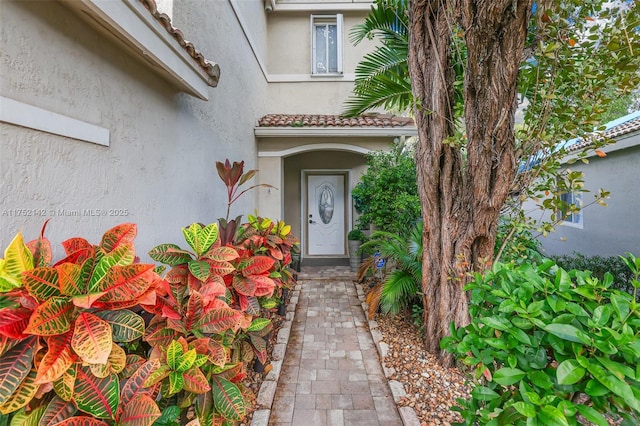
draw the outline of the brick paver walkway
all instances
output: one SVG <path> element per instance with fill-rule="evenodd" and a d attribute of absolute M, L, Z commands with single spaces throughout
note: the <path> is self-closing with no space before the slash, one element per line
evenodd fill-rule
<path fill-rule="evenodd" d="M 398 426 L 402 423 L 386 379 L 383 373 L 378 355 L 366 323 L 362 308 L 352 281 L 346 278 L 313 279 L 311 274 L 301 274 L 301 291 L 268 425 L 277 426 L 350 425 L 383 426 Z"/>

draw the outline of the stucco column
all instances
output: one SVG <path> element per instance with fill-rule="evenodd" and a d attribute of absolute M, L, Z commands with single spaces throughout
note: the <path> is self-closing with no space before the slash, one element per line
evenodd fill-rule
<path fill-rule="evenodd" d="M 272 189 L 260 188 L 258 199 L 258 214 L 262 217 L 267 217 L 275 220 L 279 220 L 283 219 L 283 195 L 284 191 L 283 184 L 283 166 L 282 157 L 277 156 L 275 157 L 258 157 L 258 173 L 257 177 L 260 184 L 268 184 L 276 187 L 278 189 Z"/>

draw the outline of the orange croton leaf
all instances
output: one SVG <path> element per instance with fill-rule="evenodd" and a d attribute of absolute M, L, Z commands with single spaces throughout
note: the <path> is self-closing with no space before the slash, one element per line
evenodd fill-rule
<path fill-rule="evenodd" d="M 603 158 L 607 156 L 607 155 L 604 151 L 600 150 L 595 150 L 596 155 L 599 157 Z"/>
<path fill-rule="evenodd" d="M 36 379 L 36 383 L 42 384 L 55 381 L 63 375 L 73 364 L 77 358 L 71 347 L 72 331 L 61 335 L 51 336 L 46 339 L 48 350 L 39 365 Z"/>

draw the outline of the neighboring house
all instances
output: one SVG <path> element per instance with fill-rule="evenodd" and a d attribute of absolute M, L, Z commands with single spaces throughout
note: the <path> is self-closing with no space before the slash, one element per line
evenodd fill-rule
<path fill-rule="evenodd" d="M 345 235 L 355 222 L 350 193 L 366 166 L 364 154 L 417 132 L 409 119 L 376 115 L 345 120 L 337 116 L 353 85 L 355 65 L 372 45 L 366 41 L 354 48 L 348 40 L 349 29 L 364 20 L 372 1 L 239 0 L 92 0 L 24 1 L 2 0 L 0 7 L 1 26 L 0 105 L 0 247 L 6 247 L 15 232 L 22 230 L 27 238 L 35 238 L 44 219 L 52 218 L 46 234 L 56 243 L 78 234 L 96 243 L 104 230 L 127 220 L 139 224 L 138 248 L 141 255 L 160 242 L 181 242 L 180 228 L 194 221 L 210 223 L 225 213 L 226 193 L 213 165 L 216 160 L 245 160 L 247 168 L 260 168 L 256 182 L 274 185 L 278 190 L 259 189 L 234 205 L 231 214 L 254 213 L 291 223 L 295 234 L 301 237 L 305 259 L 346 259 Z"/>
<path fill-rule="evenodd" d="M 564 201 L 573 202 L 586 206 L 594 200 L 594 195 L 602 188 L 610 192 L 611 196 L 606 201 L 607 206 L 590 205 L 579 212 L 569 215 L 556 227 L 555 231 L 540 240 L 546 253 L 552 255 L 569 254 L 577 252 L 587 255 L 613 256 L 630 252 L 640 256 L 640 110 L 606 124 L 603 136 L 616 140 L 614 144 L 607 145 L 599 150 L 606 153 L 606 157 L 599 157 L 593 152 L 587 157 L 588 164 L 578 161 L 570 165 L 566 163 L 578 152 L 590 144 L 581 140 L 571 142 L 567 147 L 569 154 L 564 160 L 564 167 L 573 170 L 583 171 L 585 187 L 589 192 L 563 194 Z"/>

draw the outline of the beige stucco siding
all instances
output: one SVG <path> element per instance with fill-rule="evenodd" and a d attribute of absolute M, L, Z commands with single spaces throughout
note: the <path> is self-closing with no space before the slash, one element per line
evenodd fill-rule
<path fill-rule="evenodd" d="M 266 83 L 228 2 L 217 1 L 204 3 L 197 1 L 174 2 L 173 21 L 206 56 L 220 63 L 222 74 L 219 87 L 209 89 L 210 101 L 205 102 L 180 92 L 146 65 L 95 30 L 58 2 L 16 2 L 3 0 L 0 4 L 1 32 L 0 95 L 108 129 L 110 133 L 110 146 L 105 147 L 0 122 L 0 247 L 5 247 L 17 231 L 22 231 L 28 239 L 35 238 L 46 216 L 52 218 L 47 233 L 60 256 L 59 242 L 73 236 L 83 236 L 96 244 L 105 229 L 125 221 L 138 223 L 137 250 L 144 260 L 149 249 L 162 242 L 182 243 L 181 227 L 195 221 L 208 223 L 225 214 L 226 194 L 214 168 L 215 160 L 245 160 L 249 168 L 256 167 L 257 159 L 253 131 L 257 118 L 265 113 Z M 237 203 L 231 214 L 253 211 L 258 195 L 252 194 Z M 37 217 L 21 215 L 20 211 L 41 214 Z M 107 213 L 90 217 L 97 210 Z M 260 3 L 255 6 L 263 13 Z"/>
<path fill-rule="evenodd" d="M 546 237 L 540 238 L 546 253 L 551 255 L 570 254 L 574 251 L 589 255 L 613 256 L 631 252 L 637 255 L 640 251 L 640 191 L 639 187 L 640 177 L 640 133 L 620 138 L 616 144 L 604 149 L 608 151 L 606 158 L 594 156 L 589 158 L 589 164 L 575 163 L 567 167 L 572 170 L 580 170 L 584 172 L 585 189 L 589 191 L 582 194 L 583 205 L 589 205 L 582 210 L 583 222 L 582 226 L 560 224 Z M 610 198 L 606 200 L 606 207 L 591 203 L 601 187 L 610 192 Z M 550 213 L 537 213 L 533 210 L 532 217 L 538 220 L 548 219 Z M 619 145 L 627 145 L 625 149 L 615 149 Z M 531 210 L 529 203 L 525 210 Z"/>

